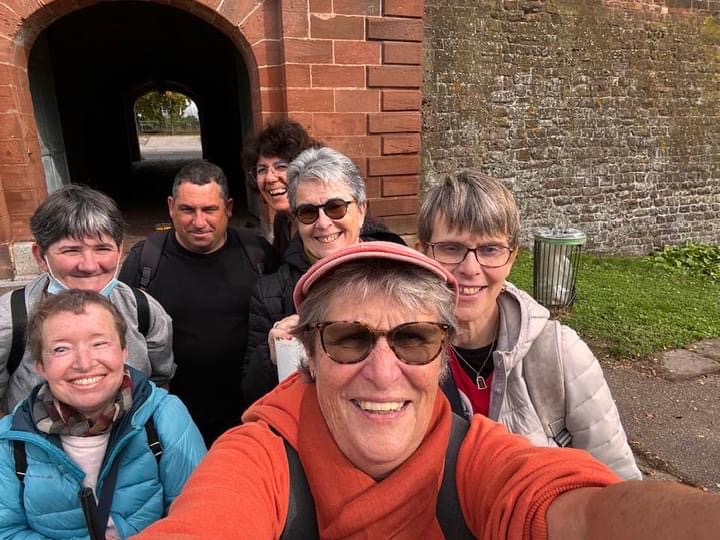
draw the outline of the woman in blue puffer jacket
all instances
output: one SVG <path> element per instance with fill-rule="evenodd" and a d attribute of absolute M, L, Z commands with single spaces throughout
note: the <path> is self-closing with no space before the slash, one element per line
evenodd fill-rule
<path fill-rule="evenodd" d="M 47 298 L 32 315 L 28 327 L 28 341 L 38 372 L 47 382 L 38 385 L 13 413 L 0 421 L 0 538 L 96 538 L 123 539 L 138 532 L 163 516 L 206 451 L 201 435 L 181 401 L 156 386 L 140 372 L 126 365 L 125 322 L 114 306 L 102 296 L 91 291 L 70 290 Z"/>

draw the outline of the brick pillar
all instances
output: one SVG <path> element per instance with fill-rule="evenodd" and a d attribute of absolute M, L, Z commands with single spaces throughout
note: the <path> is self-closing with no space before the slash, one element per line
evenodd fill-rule
<path fill-rule="evenodd" d="M 288 115 L 302 123 L 318 139 L 350 156 L 359 166 L 366 180 L 370 214 L 383 218 L 392 231 L 402 234 L 414 234 L 420 154 L 420 114 L 421 62 L 423 1 L 414 0 L 319 0 L 282 0 L 282 72 L 285 85 L 285 103 Z"/>
<path fill-rule="evenodd" d="M 0 183 L 1 187 L 0 196 L 0 278 L 13 278 L 13 270 L 10 252 L 12 242 L 31 239 L 28 222 L 30 215 L 46 195 L 46 189 L 27 73 L 28 50 L 22 36 L 26 39 L 30 32 L 20 32 L 23 22 L 37 6 L 29 1 L 12 3 L 13 9 L 0 2 L 0 19 L 3 23 L 0 27 Z"/>

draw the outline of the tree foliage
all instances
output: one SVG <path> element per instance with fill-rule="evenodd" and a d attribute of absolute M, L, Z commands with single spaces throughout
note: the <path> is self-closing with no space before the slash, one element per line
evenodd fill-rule
<path fill-rule="evenodd" d="M 181 120 L 183 111 L 190 105 L 191 101 L 188 97 L 180 93 L 169 91 L 160 92 L 158 91 L 151 91 L 137 99 L 134 106 L 136 118 L 138 125 L 144 132 L 146 127 L 161 130 L 167 126 L 171 126 L 177 124 Z"/>

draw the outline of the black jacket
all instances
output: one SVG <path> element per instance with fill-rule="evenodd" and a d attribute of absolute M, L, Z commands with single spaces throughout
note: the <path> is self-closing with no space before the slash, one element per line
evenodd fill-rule
<path fill-rule="evenodd" d="M 292 297 L 295 285 L 311 265 L 305 253 L 303 244 L 297 233 L 290 241 L 282 263 L 277 272 L 260 277 L 257 282 L 254 295 L 251 299 L 248 326 L 248 339 L 242 383 L 243 395 L 248 406 L 274 388 L 278 383 L 277 368 L 271 361 L 267 340 L 269 332 L 275 322 L 295 313 Z M 405 242 L 397 235 L 388 231 L 376 229 L 368 231 L 363 227 L 362 241 L 388 241 L 405 245 Z"/>
<path fill-rule="evenodd" d="M 227 241 L 220 249 L 208 254 L 200 254 L 188 251 L 181 246 L 172 232 L 167 233 L 157 265 L 157 271 L 146 291 L 156 298 L 173 319 L 173 348 L 177 370 L 169 389 L 183 400 L 208 443 L 228 428 L 238 424 L 245 402 L 239 390 L 243 361 L 246 355 L 248 319 L 251 299 L 262 267 L 272 272 L 276 268 L 274 251 L 266 240 L 249 231 L 228 229 Z M 138 283 L 144 263 L 142 255 L 144 243 L 138 243 L 131 251 L 120 272 L 120 279 L 128 283 Z"/>

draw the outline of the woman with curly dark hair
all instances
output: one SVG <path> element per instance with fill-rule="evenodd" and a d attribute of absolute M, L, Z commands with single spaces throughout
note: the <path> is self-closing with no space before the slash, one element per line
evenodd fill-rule
<path fill-rule="evenodd" d="M 244 161 L 248 170 L 248 182 L 251 189 L 260 194 L 269 211 L 272 233 L 269 239 L 280 255 L 284 253 L 296 228 L 291 218 L 287 192 L 287 169 L 290 162 L 305 149 L 323 146 L 320 142 L 312 138 L 300 124 L 291 120 L 285 119 L 270 123 L 254 140 L 249 143 L 245 152 Z"/>

